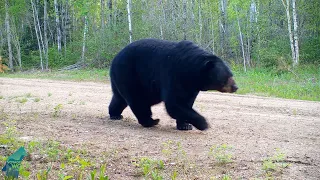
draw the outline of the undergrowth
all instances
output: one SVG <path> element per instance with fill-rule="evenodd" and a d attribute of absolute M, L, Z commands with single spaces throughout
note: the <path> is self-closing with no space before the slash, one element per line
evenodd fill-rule
<path fill-rule="evenodd" d="M 300 65 L 299 67 L 294 69 L 287 68 L 276 68 L 272 69 L 260 68 L 250 68 L 245 73 L 241 67 L 231 67 L 234 74 L 234 78 L 239 87 L 239 88 L 236 94 L 249 94 L 253 95 L 275 97 L 291 99 L 309 100 L 316 101 L 320 101 L 320 67 L 315 65 Z M 11 73 L 0 73 L 0 77 L 17 78 L 28 78 L 49 79 L 60 80 L 85 81 L 106 82 L 109 78 L 109 69 L 82 69 L 84 70 L 61 71 L 53 70 L 50 72 L 44 72 L 34 71 Z"/>

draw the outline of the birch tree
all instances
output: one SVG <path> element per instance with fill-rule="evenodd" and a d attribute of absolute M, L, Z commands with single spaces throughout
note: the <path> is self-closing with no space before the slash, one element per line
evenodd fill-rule
<path fill-rule="evenodd" d="M 58 4 L 57 0 L 54 0 L 55 15 L 56 27 L 57 35 L 57 39 L 58 51 L 60 54 L 61 50 L 61 35 L 60 22 L 59 13 Z"/>
<path fill-rule="evenodd" d="M 107 2 L 109 13 L 108 23 L 111 27 L 112 23 L 112 18 L 113 14 L 112 16 L 113 11 L 112 13 L 113 5 L 112 0 L 108 0 L 108 4 Z"/>
<path fill-rule="evenodd" d="M 240 24 L 239 15 L 238 9 L 236 6 L 235 8 L 237 19 L 237 21 L 239 33 L 240 43 L 242 52 L 243 62 L 244 71 L 246 71 L 247 70 L 246 65 L 246 59 L 244 45 L 243 41 L 243 37 Z"/>
<path fill-rule="evenodd" d="M 47 5 L 47 0 L 44 0 L 44 20 L 43 24 L 44 30 L 44 47 L 45 63 L 45 69 L 48 69 L 49 64 L 48 61 L 48 43 L 47 30 L 48 20 Z"/>
<path fill-rule="evenodd" d="M 101 29 L 104 29 L 105 23 L 105 11 L 104 13 L 105 7 L 105 1 L 104 0 L 100 0 L 100 11 L 101 15 L 100 13 L 101 23 Z"/>
<path fill-rule="evenodd" d="M 132 41 L 132 30 L 131 15 L 131 7 L 130 3 L 131 5 L 131 0 L 127 0 L 127 8 L 128 20 L 129 32 L 129 36 L 130 44 Z"/>
<path fill-rule="evenodd" d="M 201 0 L 199 0 L 198 9 L 199 23 L 199 43 L 201 46 L 202 38 L 202 30 L 203 26 L 202 21 L 202 17 L 201 8 L 202 10 L 201 5 Z"/>
<path fill-rule="evenodd" d="M 183 39 L 186 40 L 187 38 L 187 34 L 186 30 L 187 32 L 187 26 L 186 28 L 187 24 L 187 0 L 183 0 Z"/>
<path fill-rule="evenodd" d="M 18 33 L 16 29 L 16 25 L 15 25 L 14 21 L 11 22 L 13 22 L 10 31 L 11 29 L 11 35 L 12 41 L 16 49 L 17 63 L 21 71 L 22 67 L 21 54 L 21 47 Z"/>
<path fill-rule="evenodd" d="M 87 31 L 88 27 L 87 29 L 88 24 L 87 15 L 85 15 L 84 18 L 84 24 L 83 37 L 82 50 L 81 59 L 84 64 L 85 60 L 85 56 L 86 44 L 86 39 Z"/>
<path fill-rule="evenodd" d="M 294 41 L 295 57 L 294 65 L 297 65 L 299 62 L 299 45 L 298 40 L 299 42 L 298 33 L 298 24 L 297 20 L 296 5 L 296 0 L 292 0 L 292 6 L 293 10 L 292 8 L 293 20 L 293 27 L 294 31 L 293 36 Z"/>
<path fill-rule="evenodd" d="M 5 22 L 7 37 L 8 52 L 9 56 L 9 68 L 10 68 L 12 72 L 13 70 L 13 58 L 11 42 L 11 36 L 10 21 L 9 8 L 9 4 L 8 0 L 5 0 Z"/>
<path fill-rule="evenodd" d="M 37 19 L 38 18 L 37 15 L 37 10 L 33 1 L 34 0 L 31 0 L 31 4 L 33 12 L 34 26 L 34 27 L 36 34 L 38 45 L 39 52 L 40 58 L 40 66 L 42 70 L 44 69 L 43 64 L 43 59 L 42 55 L 43 52 L 40 40 L 41 34 L 40 36 L 41 31 L 39 31 L 39 25 Z"/>
<path fill-rule="evenodd" d="M 287 22 L 288 31 L 290 43 L 292 57 L 293 65 L 295 66 L 297 63 L 296 52 L 295 48 L 294 35 L 292 31 L 292 23 L 290 13 L 290 0 L 282 0 L 282 2 L 286 12 Z"/>

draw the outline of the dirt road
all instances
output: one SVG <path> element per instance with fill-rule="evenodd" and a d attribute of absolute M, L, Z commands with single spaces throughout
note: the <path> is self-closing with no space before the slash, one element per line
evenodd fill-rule
<path fill-rule="evenodd" d="M 180 142 L 186 153 L 186 159 L 192 161 L 195 165 L 194 169 L 187 171 L 191 173 L 180 173 L 180 179 L 206 179 L 226 173 L 235 179 L 243 179 L 266 178 L 265 172 L 262 165 L 265 158 L 273 156 L 278 148 L 286 155 L 284 162 L 292 164 L 279 172 L 272 175 L 277 179 L 320 179 L 320 102 L 315 102 L 230 94 L 225 94 L 214 92 L 204 92 L 200 93 L 193 108 L 206 117 L 211 126 L 209 130 L 202 132 L 195 129 L 187 132 L 177 131 L 175 127 L 175 121 L 168 116 L 162 103 L 152 108 L 154 118 L 161 118 L 158 126 L 151 128 L 144 128 L 140 126 L 129 108 L 125 108 L 124 115 L 125 119 L 121 121 L 112 121 L 108 119 L 108 105 L 112 96 L 111 89 L 109 83 L 76 82 L 30 79 L 18 79 L 0 78 L 0 93 L 3 97 L 0 101 L 0 107 L 10 114 L 23 114 L 38 113 L 38 120 L 18 121 L 18 127 L 23 136 L 33 139 L 41 139 L 52 138 L 66 145 L 74 147 L 87 147 L 92 154 L 98 155 L 111 149 L 119 150 L 119 156 L 108 169 L 108 173 L 112 179 L 140 179 L 134 175 L 134 169 L 130 164 L 132 156 L 146 156 L 160 159 L 165 158 L 161 151 L 163 147 L 162 143 L 171 140 L 175 142 Z M 225 143 L 233 147 L 231 151 L 233 162 L 226 166 L 219 166 L 208 154 L 211 145 L 217 145 Z M 29 99 L 40 98 L 39 102 L 29 100 L 23 104 L 12 100 L 29 93 Z M 52 118 L 53 108 L 62 103 L 61 112 L 58 118 Z M 4 125 L 0 124 L 0 133 L 4 130 Z"/>

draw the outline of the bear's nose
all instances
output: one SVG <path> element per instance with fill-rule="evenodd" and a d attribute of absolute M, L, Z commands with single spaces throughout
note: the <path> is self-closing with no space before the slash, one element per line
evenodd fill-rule
<path fill-rule="evenodd" d="M 233 85 L 232 88 L 232 92 L 236 92 L 238 89 L 239 88 L 235 85 Z"/>

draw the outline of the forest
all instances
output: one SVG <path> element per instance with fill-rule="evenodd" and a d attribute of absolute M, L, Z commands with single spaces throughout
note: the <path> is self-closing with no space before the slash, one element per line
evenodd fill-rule
<path fill-rule="evenodd" d="M 284 67 L 288 69 L 305 65 L 318 65 L 320 61 L 320 1 L 315 0 L 255 0 L 122 0 L 0 0 L 0 54 L 2 67 L 8 66 L 11 71 L 20 71 L 32 69 L 40 70 L 57 69 L 64 68 L 69 69 L 87 66 L 95 68 L 107 68 L 115 54 L 130 42 L 143 38 L 155 38 L 178 41 L 186 39 L 194 42 L 203 48 L 223 58 L 233 66 L 241 67 L 244 71 L 251 68 L 261 67 L 265 68 Z"/>
<path fill-rule="evenodd" d="M 84 180 L 135 179 L 170 180 L 200 179 L 220 180 L 243 179 L 320 179 L 320 7 L 320 0 L 51 0 L 0 0 L 0 169 L 0 179 L 9 179 L 12 172 L 21 179 L 54 180 L 66 180 L 71 179 Z M 129 106 L 122 112 L 123 120 L 110 120 L 108 107 L 114 93 L 111 88 L 109 66 L 117 53 L 130 43 L 143 38 L 153 38 L 176 41 L 189 40 L 226 61 L 232 70 L 234 79 L 239 89 L 234 94 L 208 91 L 199 93 L 193 105 L 187 100 L 186 106 L 202 114 L 211 126 L 206 132 L 195 129 L 184 132 L 176 130 L 176 120 L 169 116 L 163 103 L 152 106 L 152 118 L 161 120 L 155 127 L 145 128 L 141 126 Z M 182 89 L 180 94 L 188 94 L 187 89 Z M 192 82 L 186 79 L 188 85 L 195 86 Z"/>

